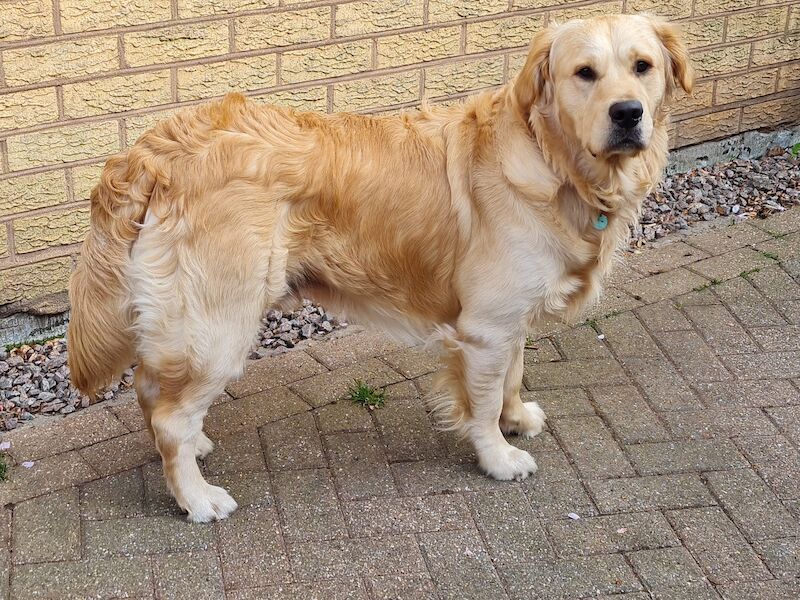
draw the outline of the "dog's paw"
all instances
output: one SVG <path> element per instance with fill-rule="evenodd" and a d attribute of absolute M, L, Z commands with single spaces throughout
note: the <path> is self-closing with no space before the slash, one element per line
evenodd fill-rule
<path fill-rule="evenodd" d="M 531 455 L 526 451 L 518 449 L 508 444 L 479 457 L 479 466 L 490 476 L 498 480 L 511 480 L 522 481 L 537 471 L 537 464 Z"/>
<path fill-rule="evenodd" d="M 226 518 L 235 511 L 238 505 L 234 499 L 230 496 L 226 490 L 220 487 L 205 484 L 203 490 L 190 500 L 184 508 L 188 513 L 188 521 L 195 523 L 205 523 Z"/>
<path fill-rule="evenodd" d="M 212 452 L 214 448 L 214 442 L 212 441 L 201 431 L 198 435 L 195 441 L 195 457 L 202 459 Z"/>
<path fill-rule="evenodd" d="M 502 413 L 499 424 L 501 429 L 504 434 L 517 434 L 526 439 L 532 438 L 540 433 L 543 429 L 546 418 L 546 415 L 536 402 L 529 402 L 516 404 L 514 408 Z"/>

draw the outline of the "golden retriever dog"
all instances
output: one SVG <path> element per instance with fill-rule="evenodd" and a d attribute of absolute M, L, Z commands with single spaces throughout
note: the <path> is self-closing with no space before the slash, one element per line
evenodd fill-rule
<path fill-rule="evenodd" d="M 461 104 L 395 116 L 324 115 L 256 104 L 236 95 L 181 112 L 145 133 L 132 148 L 109 159 L 91 198 L 91 225 L 70 287 L 69 364 L 74 385 L 89 394 L 135 362 L 137 397 L 161 457 L 168 488 L 193 522 L 226 518 L 238 506 L 226 491 L 204 481 L 196 461 L 214 448 L 202 430 L 206 410 L 231 379 L 240 376 L 265 309 L 311 298 L 340 313 L 412 339 L 439 341 L 443 365 L 440 407 L 446 414 L 446 423 L 472 440 L 481 470 L 500 480 L 525 479 L 537 469 L 532 455 L 507 443 L 504 434 L 533 436 L 542 431 L 545 415 L 535 403 L 520 401 L 524 339 L 531 324 L 546 316 L 570 318 L 599 293 L 601 282 L 638 215 L 643 198 L 659 179 L 667 158 L 667 105 L 678 87 L 690 92 L 693 78 L 686 49 L 673 26 L 646 16 L 609 16 L 551 26 L 534 37 L 524 68 L 512 84 L 476 95 Z"/>

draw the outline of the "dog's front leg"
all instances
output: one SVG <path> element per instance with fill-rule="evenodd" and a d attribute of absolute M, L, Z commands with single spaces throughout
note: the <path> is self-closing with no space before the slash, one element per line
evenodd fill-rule
<path fill-rule="evenodd" d="M 520 396 L 524 364 L 524 350 L 525 338 L 521 338 L 515 347 L 509 367 L 504 381 L 503 406 L 500 421 L 500 428 L 504 434 L 517 434 L 527 439 L 539 434 L 543 430 L 546 415 L 536 402 L 523 403 Z"/>
<path fill-rule="evenodd" d="M 500 426 L 500 418 L 503 410 L 504 384 L 507 374 L 516 355 L 514 342 L 497 335 L 488 336 L 484 334 L 479 337 L 462 336 L 461 357 L 463 361 L 464 391 L 469 404 L 464 427 L 476 450 L 480 467 L 489 475 L 500 480 L 523 480 L 536 471 L 536 463 L 530 454 L 511 445 L 504 438 Z"/>

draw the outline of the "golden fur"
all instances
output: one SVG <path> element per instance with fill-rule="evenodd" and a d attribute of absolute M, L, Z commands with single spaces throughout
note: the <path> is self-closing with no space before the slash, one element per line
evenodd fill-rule
<path fill-rule="evenodd" d="M 686 51 L 672 26 L 644 16 L 613 16 L 553 26 L 535 37 L 525 66 L 513 84 L 469 98 L 464 104 L 390 117 L 314 114 L 252 103 L 237 95 L 180 113 L 143 135 L 131 149 L 110 159 L 91 198 L 91 225 L 70 290 L 73 309 L 69 332 L 69 359 L 73 383 L 89 394 L 136 360 L 138 398 L 163 460 L 167 484 L 192 521 L 225 518 L 237 506 L 224 490 L 205 483 L 194 459 L 214 447 L 201 431 L 204 412 L 230 379 L 240 375 L 263 309 L 306 297 L 407 338 L 440 340 L 445 368 L 441 380 L 446 392 L 440 405 L 448 422 L 473 440 L 481 467 L 497 479 L 524 478 L 536 469 L 530 455 L 507 444 L 501 432 L 534 435 L 541 430 L 545 414 L 533 403 L 523 404 L 519 397 L 525 329 L 542 316 L 572 317 L 597 294 L 617 248 L 624 243 L 645 195 L 659 179 L 667 157 L 666 108 L 676 87 L 691 91 L 692 75 Z M 644 112 L 635 132 L 642 146 L 633 150 L 614 144 L 609 105 L 623 100 L 639 100 Z M 592 225 L 602 212 L 609 220 L 602 232 Z M 592 81 L 575 75 L 583 67 L 592 67 Z M 635 72 L 642 60 L 651 67 L 645 74 Z"/>

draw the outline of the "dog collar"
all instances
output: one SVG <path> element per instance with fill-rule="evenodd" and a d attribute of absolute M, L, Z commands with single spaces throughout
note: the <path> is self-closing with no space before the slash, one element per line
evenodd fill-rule
<path fill-rule="evenodd" d="M 605 213 L 601 212 L 593 222 L 593 227 L 597 230 L 601 231 L 605 229 L 608 225 L 609 219 L 608 221 L 608 217 Z"/>

